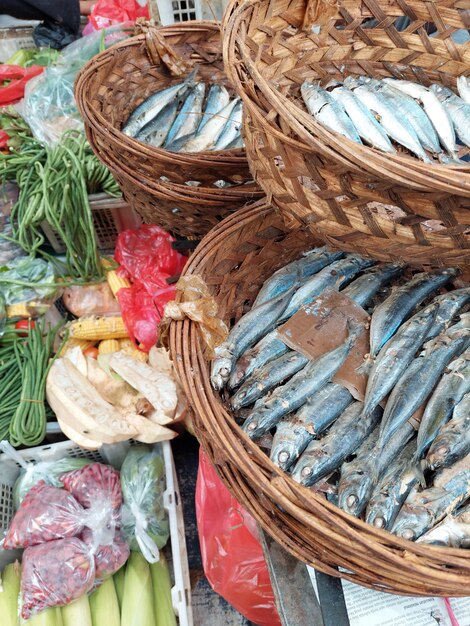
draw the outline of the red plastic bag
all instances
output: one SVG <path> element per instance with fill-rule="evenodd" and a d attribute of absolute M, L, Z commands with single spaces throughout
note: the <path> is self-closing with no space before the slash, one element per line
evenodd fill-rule
<path fill-rule="evenodd" d="M 53 541 L 27 548 L 23 554 L 21 582 L 22 609 L 21 614 L 25 620 L 48 607 L 66 605 L 90 590 L 93 586 L 95 579 L 95 568 L 93 556 L 86 544 L 77 538 L 70 538 Z"/>
<path fill-rule="evenodd" d="M 140 17 L 149 18 L 149 12 L 146 0 L 98 0 L 93 6 L 89 19 L 94 29 L 97 30 L 113 25 L 129 21 L 134 22 Z"/>
<path fill-rule="evenodd" d="M 215 470 L 201 450 L 196 490 L 196 512 L 199 537 L 205 575 L 214 590 L 222 596 L 249 620 L 261 626 L 280 626 L 281 623 L 275 605 L 274 596 L 262 548 L 258 538 L 255 520 L 239 504 L 220 480 Z"/>
<path fill-rule="evenodd" d="M 29 80 L 43 71 L 44 67 L 33 65 L 27 68 L 15 65 L 0 64 L 0 106 L 4 106 L 16 103 L 23 98 L 26 84 Z M 4 84 L 5 81 L 10 81 L 6 84 Z"/>
<path fill-rule="evenodd" d="M 147 352 L 156 343 L 158 326 L 163 314 L 165 304 L 174 298 L 176 293 L 174 285 L 168 285 L 166 279 L 180 274 L 186 262 L 187 258 L 172 248 L 173 237 L 158 226 L 145 224 L 135 230 L 129 229 L 124 231 L 118 236 L 114 258 L 120 264 L 119 273 L 129 279 L 133 283 L 131 288 L 120 289 L 116 296 L 120 306 L 123 319 L 131 339 Z"/>
<path fill-rule="evenodd" d="M 23 548 L 63 538 L 71 537 L 81 532 L 85 524 L 85 511 L 70 493 L 61 489 L 48 485 L 44 481 L 40 481 L 37 485 L 30 490 L 23 500 L 11 523 L 4 541 L 4 549 Z"/>

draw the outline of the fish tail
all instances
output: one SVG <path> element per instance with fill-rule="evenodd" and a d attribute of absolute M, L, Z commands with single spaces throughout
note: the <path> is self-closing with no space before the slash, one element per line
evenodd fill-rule
<path fill-rule="evenodd" d="M 424 475 L 424 471 L 426 468 L 426 461 L 420 459 L 417 453 L 413 458 L 414 470 L 415 474 L 422 488 L 427 488 L 426 480 Z"/>

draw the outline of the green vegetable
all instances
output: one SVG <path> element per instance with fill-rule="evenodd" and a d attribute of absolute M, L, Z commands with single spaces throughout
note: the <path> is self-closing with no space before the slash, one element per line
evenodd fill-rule
<path fill-rule="evenodd" d="M 96 591 L 92 593 L 89 599 L 93 626 L 120 626 L 121 620 L 118 600 L 112 576 L 101 584 Z M 138 610 L 136 606 L 134 610 Z"/>
<path fill-rule="evenodd" d="M 68 605 L 61 608 L 63 626 L 93 626 L 92 621 L 89 600 L 86 593 L 79 598 L 75 600 Z"/>
<path fill-rule="evenodd" d="M 120 609 L 122 611 L 122 603 L 124 591 L 124 586 L 126 566 L 123 566 L 114 574 L 113 578 Z"/>
<path fill-rule="evenodd" d="M 0 613 L 2 626 L 17 626 L 18 622 L 18 606 L 20 587 L 21 568 L 19 562 L 17 561 L 14 563 L 6 565 L 1 575 L 3 591 L 0 592 Z"/>
<path fill-rule="evenodd" d="M 12 260 L 7 266 L 0 268 L 0 286 L 7 305 L 34 300 L 43 300 L 52 298 L 58 292 L 58 285 L 55 284 L 55 272 L 52 264 L 41 259 L 37 259 L 32 257 L 20 257 Z M 25 287 L 24 284 L 34 284 L 36 287 Z"/>
<path fill-rule="evenodd" d="M 165 489 L 165 477 L 164 464 L 160 445 L 156 445 L 152 448 L 145 445 L 138 445 L 132 447 L 126 456 L 121 469 L 121 484 L 124 502 L 123 513 L 123 533 L 129 541 L 132 550 L 141 549 L 149 561 L 159 556 L 153 555 L 151 550 L 147 553 L 149 549 L 147 538 L 149 537 L 160 550 L 166 543 L 169 536 L 169 526 L 168 517 L 163 504 L 163 493 Z M 132 510 L 139 510 L 139 519 L 146 521 L 137 523 Z"/>
<path fill-rule="evenodd" d="M 160 560 L 156 563 L 150 564 L 154 599 L 155 621 L 155 626 L 177 626 L 176 618 L 172 603 L 171 592 L 172 587 L 170 573 L 167 561 L 162 553 L 160 553 Z"/>
<path fill-rule="evenodd" d="M 5 63 L 7 65 L 15 65 L 25 67 L 29 60 L 30 62 L 35 56 L 35 51 L 33 50 L 20 49 L 15 52 Z"/>
<path fill-rule="evenodd" d="M 13 491 L 13 504 L 16 511 L 26 495 L 40 480 L 44 480 L 46 483 L 56 487 L 64 487 L 58 478 L 63 474 L 78 469 L 82 468 L 90 463 L 88 459 L 66 457 L 55 461 L 34 463 L 30 463 L 27 470 L 21 470 L 20 476 L 16 480 Z"/>
<path fill-rule="evenodd" d="M 19 197 L 11 212 L 11 219 L 14 241 L 31 255 L 41 254 L 49 258 L 42 249 L 45 239 L 41 226 L 46 221 L 62 240 L 66 248 L 66 271 L 72 277 L 87 281 L 101 279 L 104 274 L 97 249 L 94 229 L 88 194 L 102 191 L 110 195 L 120 195 L 120 190 L 108 169 L 96 158 L 85 138 L 78 133 L 66 133 L 56 147 L 48 148 L 31 138 L 25 138 L 20 151 L 11 151 L 7 154 L 0 154 L 0 174 L 6 180 L 15 180 L 20 188 Z"/>
<path fill-rule="evenodd" d="M 151 575 L 149 565 L 140 552 L 132 552 L 127 564 L 126 569 L 122 610 L 121 617 L 121 626 L 155 626 L 155 619 L 153 603 L 153 595 Z"/>

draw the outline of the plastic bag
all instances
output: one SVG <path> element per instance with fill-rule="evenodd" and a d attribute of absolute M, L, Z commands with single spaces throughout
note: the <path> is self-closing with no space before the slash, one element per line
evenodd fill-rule
<path fill-rule="evenodd" d="M 169 525 L 167 513 L 164 507 L 163 498 L 165 487 L 165 473 L 164 463 L 161 451 L 161 446 L 157 445 L 152 448 L 145 445 L 140 445 L 130 448 L 121 468 L 121 483 L 124 502 L 122 514 L 122 531 L 132 550 L 140 550 L 148 562 L 153 563 L 159 560 L 159 549 L 163 548 L 169 537 Z"/>
<path fill-rule="evenodd" d="M 71 313 L 77 317 L 96 316 L 105 316 L 120 315 L 120 309 L 119 304 L 114 297 L 110 288 L 107 282 L 85 286 L 79 285 L 68 287 L 64 290 L 62 298 L 65 306 Z"/>
<path fill-rule="evenodd" d="M 77 73 L 86 62 L 105 48 L 126 37 L 125 29 L 130 25 L 122 24 L 101 32 L 96 32 L 81 38 L 64 48 L 56 64 L 45 69 L 43 73 L 29 81 L 26 86 L 23 103 L 20 108 L 20 113 L 28 123 L 36 139 L 51 146 L 57 144 L 65 131 L 83 129 L 83 123 L 74 98 L 74 83 Z"/>
<path fill-rule="evenodd" d="M 149 12 L 146 0 L 98 0 L 93 6 L 89 19 L 94 29 L 97 30 L 116 24 L 128 21 L 134 22 L 140 17 L 149 18 Z"/>
<path fill-rule="evenodd" d="M 55 285 L 55 272 L 52 263 L 36 258 L 28 257 L 13 258 L 4 269 L 0 272 L 0 288 L 4 295 L 7 304 L 11 304 L 30 301 L 31 300 L 53 300 L 58 291 L 58 286 Z M 5 279 L 9 281 L 15 281 L 33 283 L 37 284 L 34 288 L 8 282 Z"/>
<path fill-rule="evenodd" d="M 92 589 L 95 578 L 95 566 L 93 557 L 88 546 L 78 538 L 58 540 L 27 548 L 23 555 L 22 564 L 21 587 L 22 607 L 21 614 L 24 619 L 28 619 L 32 615 L 49 607 L 65 605 Z"/>
<path fill-rule="evenodd" d="M 207 578 L 213 589 L 223 597 L 249 620 L 261 626 L 281 626 L 275 603 L 271 584 L 262 548 L 259 542 L 255 520 L 239 504 L 220 480 L 215 470 L 201 450 L 196 490 L 196 514 L 204 571 Z"/>
<path fill-rule="evenodd" d="M 0 106 L 6 106 L 17 102 L 23 98 L 27 83 L 34 77 L 43 72 L 44 68 L 36 65 L 26 68 L 16 65 L 0 64 Z M 8 81 L 5 85 L 5 81 Z"/>
<path fill-rule="evenodd" d="M 173 237 L 156 225 L 143 225 L 135 230 L 129 229 L 124 231 L 118 236 L 115 253 L 115 260 L 120 264 L 119 273 L 132 281 L 132 287 L 118 290 L 117 297 L 126 327 L 132 340 L 136 343 L 140 343 L 142 348 L 147 351 L 156 343 L 159 323 L 163 316 L 164 308 L 167 302 L 175 297 L 175 286 L 167 284 L 166 280 L 181 273 L 187 259 L 172 248 Z"/>
<path fill-rule="evenodd" d="M 63 475 L 60 479 L 67 491 L 69 491 L 80 504 L 87 509 L 91 508 L 99 501 L 103 507 L 105 502 L 109 502 L 113 511 L 118 515 L 122 505 L 122 495 L 120 477 L 119 472 L 110 466 L 99 463 L 93 463 L 82 468 Z"/>
<path fill-rule="evenodd" d="M 112 540 L 110 543 L 96 547 L 93 533 L 90 529 L 85 529 L 81 537 L 83 542 L 87 544 L 92 552 L 94 552 L 95 570 L 96 579 L 102 580 L 112 575 L 122 567 L 129 557 L 130 553 L 129 545 L 124 540 L 120 531 L 116 531 Z"/>
<path fill-rule="evenodd" d="M 35 44 L 38 48 L 42 47 L 60 50 L 77 40 L 81 36 L 78 32 L 64 24 L 49 20 L 47 20 L 37 25 L 33 31 L 33 39 Z"/>
<path fill-rule="evenodd" d="M 4 541 L 4 549 L 26 548 L 26 547 L 63 538 L 73 537 L 83 530 L 85 519 L 83 508 L 69 492 L 49 485 L 43 481 L 41 481 L 29 491 L 13 518 Z"/>

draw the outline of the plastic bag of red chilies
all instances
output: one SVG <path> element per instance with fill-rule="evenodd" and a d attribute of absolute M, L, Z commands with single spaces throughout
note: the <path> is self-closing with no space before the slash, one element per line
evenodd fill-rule
<path fill-rule="evenodd" d="M 77 470 L 68 472 L 60 477 L 60 481 L 64 484 L 65 489 L 72 494 L 77 501 L 84 507 L 88 509 L 98 502 L 103 503 L 110 503 L 114 511 L 119 514 L 122 504 L 122 495 L 120 479 L 120 475 L 118 471 L 110 466 L 99 463 L 93 463 Z"/>
<path fill-rule="evenodd" d="M 37 485 L 30 490 L 22 502 L 11 523 L 4 541 L 4 549 L 24 548 L 62 538 L 71 537 L 80 533 L 84 526 L 86 512 L 73 496 L 66 491 L 46 484 L 44 481 L 40 481 Z"/>
<path fill-rule="evenodd" d="M 115 532 L 112 542 L 107 545 L 101 545 L 96 548 L 92 531 L 85 528 L 81 536 L 82 541 L 87 545 L 94 554 L 95 572 L 96 579 L 100 580 L 112 575 L 120 569 L 125 563 L 129 557 L 130 553 L 129 545 L 123 539 L 119 530 Z"/>
<path fill-rule="evenodd" d="M 275 603 L 274 596 L 263 551 L 258 538 L 256 523 L 250 514 L 239 504 L 220 480 L 215 470 L 205 455 L 201 451 L 196 490 L 196 513 L 204 572 L 213 589 L 224 598 L 249 620 L 260 626 L 281 626 Z"/>
<path fill-rule="evenodd" d="M 118 236 L 114 258 L 120 265 L 118 273 L 132 281 L 132 287 L 120 289 L 117 295 L 126 327 L 133 341 L 140 344 L 143 349 L 147 351 L 157 342 L 157 327 L 162 317 L 165 304 L 175 297 L 175 287 L 166 283 L 167 278 L 178 276 L 181 272 L 187 259 L 172 248 L 173 237 L 156 225 L 142 225 L 138 230 L 125 230 Z"/>
<path fill-rule="evenodd" d="M 27 548 L 23 554 L 21 584 L 22 608 L 21 614 L 24 619 L 29 619 L 33 614 L 41 611 L 48 607 L 65 605 L 89 591 L 93 586 L 95 579 L 95 569 L 94 560 L 88 546 L 77 538 L 69 538 L 45 543 Z"/>

